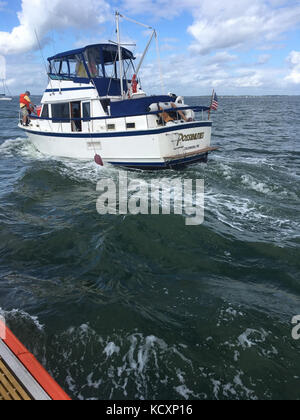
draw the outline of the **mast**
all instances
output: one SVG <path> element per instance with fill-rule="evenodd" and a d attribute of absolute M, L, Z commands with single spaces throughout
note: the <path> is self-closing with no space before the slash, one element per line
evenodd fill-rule
<path fill-rule="evenodd" d="M 5 79 L 1 79 L 2 81 L 3 89 L 3 93 L 0 92 L 0 95 L 5 96 Z"/>
<path fill-rule="evenodd" d="M 165 89 L 163 80 L 163 76 L 160 57 L 159 49 L 158 36 L 156 31 L 154 28 L 127 17 L 123 15 L 116 11 L 117 29 L 118 39 L 119 55 L 120 63 L 120 67 L 121 68 L 123 73 L 123 63 L 121 59 L 121 45 L 120 40 L 119 19 L 120 17 L 128 21 L 136 24 L 146 28 L 152 31 L 150 38 L 136 71 L 136 76 L 137 76 L 143 63 L 143 62 L 148 51 L 151 43 L 155 36 L 157 53 L 161 83 L 162 91 L 166 90 Z M 122 98 L 123 96 L 123 80 L 122 78 L 121 82 Z"/>
<path fill-rule="evenodd" d="M 136 71 L 136 75 L 138 75 L 139 72 L 144 60 L 149 48 L 153 38 L 155 34 L 155 30 L 154 29 L 151 35 L 150 39 L 142 56 Z"/>
<path fill-rule="evenodd" d="M 121 95 L 123 99 L 123 89 L 124 91 L 123 82 L 123 63 L 121 46 L 120 35 L 120 30 L 119 19 L 120 15 L 119 12 L 116 12 L 116 21 L 117 31 L 118 49 L 119 61 L 120 73 L 120 77 Z"/>

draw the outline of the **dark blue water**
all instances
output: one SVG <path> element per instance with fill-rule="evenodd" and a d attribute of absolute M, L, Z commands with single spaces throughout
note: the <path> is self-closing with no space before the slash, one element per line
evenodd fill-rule
<path fill-rule="evenodd" d="M 117 179 L 119 171 L 109 167 L 101 168 L 90 162 L 48 158 L 37 152 L 16 127 L 18 102 L 0 103 L 0 309 L 12 330 L 37 357 L 73 399 L 300 399 L 300 342 L 293 340 L 291 318 L 300 313 L 300 217 L 299 213 L 300 179 L 300 97 L 221 98 L 219 111 L 212 116 L 214 121 L 212 144 L 221 148 L 210 156 L 208 163 L 191 166 L 183 172 L 130 173 L 129 177 L 147 180 L 180 177 L 205 180 L 205 223 L 200 226 L 187 227 L 182 216 L 125 216 L 99 215 L 96 210 L 96 182 L 107 176 Z M 191 98 L 190 103 L 207 105 L 208 98 Z"/>

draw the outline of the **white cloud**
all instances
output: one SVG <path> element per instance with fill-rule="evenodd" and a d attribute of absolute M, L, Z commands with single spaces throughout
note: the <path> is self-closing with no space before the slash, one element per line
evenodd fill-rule
<path fill-rule="evenodd" d="M 160 51 L 164 51 L 165 52 L 170 51 L 168 52 L 173 51 L 174 51 L 178 48 L 173 44 L 164 43 L 166 44 L 162 44 L 160 48 Z"/>
<path fill-rule="evenodd" d="M 73 27 L 77 27 L 81 29 L 96 27 L 103 23 L 107 18 L 110 7 L 105 0 L 91 0 L 83 3 L 82 0 L 22 0 L 22 10 L 17 14 L 20 24 L 14 28 L 11 32 L 0 32 L 0 54 L 16 54 L 34 49 L 37 45 L 35 30 L 42 41 L 49 31 L 55 29 L 61 29 Z"/>
<path fill-rule="evenodd" d="M 196 95 L 209 95 L 214 87 L 220 95 L 227 94 L 239 95 L 244 94 L 266 94 L 295 93 L 284 80 L 287 71 L 281 67 L 258 66 L 254 63 L 247 66 L 241 64 L 227 53 L 225 54 L 218 53 L 210 59 L 218 58 L 223 59 L 228 58 L 228 61 L 211 61 L 200 55 L 189 56 L 181 55 L 173 55 L 163 59 L 162 62 L 166 92 L 171 91 L 179 95 L 191 96 Z M 144 88 L 147 93 L 161 93 L 161 88 L 159 82 L 158 66 L 154 62 L 144 67 L 141 74 Z M 186 63 L 182 71 L 182 62 Z"/>
<path fill-rule="evenodd" d="M 237 56 L 229 53 L 225 51 L 221 52 L 218 52 L 213 56 L 208 59 L 207 59 L 206 63 L 209 64 L 220 64 L 232 62 L 236 60 L 237 58 Z"/>
<path fill-rule="evenodd" d="M 296 51 L 292 51 L 289 55 L 287 59 L 291 68 L 292 69 L 290 73 L 285 79 L 286 81 L 291 82 L 295 84 L 300 84 L 300 52 Z"/>
<path fill-rule="evenodd" d="M 273 57 L 269 54 L 263 54 L 259 56 L 257 62 L 257 64 L 265 64 Z"/>
<path fill-rule="evenodd" d="M 281 50 L 286 48 L 288 46 L 285 44 L 275 43 L 272 43 L 268 44 L 262 45 L 257 48 L 259 50 L 266 51 L 268 51 L 273 50 L 271 51 L 277 50 Z"/>
<path fill-rule="evenodd" d="M 48 79 L 43 64 L 35 62 L 33 54 L 26 54 L 22 56 L 22 66 L 19 65 L 19 56 L 12 56 L 8 57 L 7 62 L 7 78 L 6 83 L 10 89 L 15 94 L 29 90 L 33 94 L 41 94 L 44 90 L 47 85 L 47 81 Z"/>
<path fill-rule="evenodd" d="M 151 20 L 158 18 L 168 19 L 172 19 L 177 16 L 178 16 L 184 11 L 191 11 L 195 8 L 199 7 L 199 0 L 133 0 L 122 0 L 120 3 L 120 10 L 125 12 L 132 16 L 144 15 L 149 15 L 149 21 L 143 23 L 148 23 L 151 27 Z"/>
<path fill-rule="evenodd" d="M 245 72 L 243 71 L 237 71 L 244 74 L 241 75 L 241 77 L 237 77 L 232 80 L 232 85 L 239 88 L 246 88 L 244 87 L 251 88 L 255 88 L 260 87 L 264 85 L 263 80 L 262 74 L 261 73 L 257 71 L 253 71 L 245 70 Z"/>
<path fill-rule="evenodd" d="M 179 43 L 180 41 L 178 38 L 174 37 L 167 37 L 163 39 L 163 42 L 170 43 Z"/>
<path fill-rule="evenodd" d="M 300 22 L 300 4 L 292 5 L 285 1 L 286 7 L 279 7 L 283 2 L 277 3 L 277 8 L 274 8 L 267 0 L 228 0 L 225 2 L 213 2 L 210 0 L 202 0 L 197 11 L 194 11 L 195 17 L 195 22 L 188 28 L 188 32 L 195 38 L 195 42 L 191 45 L 192 50 L 204 55 L 218 49 L 231 48 L 248 47 L 259 44 L 276 40 L 287 31 L 297 26 Z"/>

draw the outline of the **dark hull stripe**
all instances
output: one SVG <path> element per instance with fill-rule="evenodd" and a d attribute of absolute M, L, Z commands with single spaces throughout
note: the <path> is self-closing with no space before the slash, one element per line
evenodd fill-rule
<path fill-rule="evenodd" d="M 151 169 L 155 170 L 162 169 L 178 169 L 185 166 L 189 164 L 200 162 L 207 162 L 208 152 L 194 156 L 180 159 L 172 161 L 160 162 L 148 162 L 144 163 L 138 162 L 107 162 L 115 166 L 125 167 L 129 168 L 138 169 Z"/>

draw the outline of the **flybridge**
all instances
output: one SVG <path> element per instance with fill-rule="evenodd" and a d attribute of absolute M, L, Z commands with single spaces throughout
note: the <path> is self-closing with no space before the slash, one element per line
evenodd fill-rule
<path fill-rule="evenodd" d="M 55 59 L 60 59 L 64 57 L 68 57 L 73 56 L 77 54 L 85 54 L 88 50 L 93 49 L 97 49 L 100 56 L 98 56 L 99 61 L 105 63 L 114 62 L 116 59 L 119 60 L 118 53 L 118 46 L 106 43 L 107 44 L 95 44 L 87 46 L 82 48 L 60 53 L 52 57 L 48 58 L 48 62 Z M 122 46 L 121 50 L 122 54 L 122 59 L 135 59 L 132 52 Z M 116 57 L 117 54 L 117 59 Z"/>
<path fill-rule="evenodd" d="M 52 57 L 48 58 L 49 66 L 48 76 L 53 80 L 68 80 L 77 83 L 89 84 L 92 79 L 97 89 L 100 96 L 116 96 L 120 95 L 121 89 L 119 66 L 117 64 L 121 55 L 124 70 L 123 81 L 124 86 L 130 82 L 135 71 L 134 62 L 135 58 L 132 52 L 122 46 L 121 51 L 120 55 L 118 45 L 106 44 L 96 44 L 87 46 L 83 48 L 72 50 L 58 54 Z"/>

